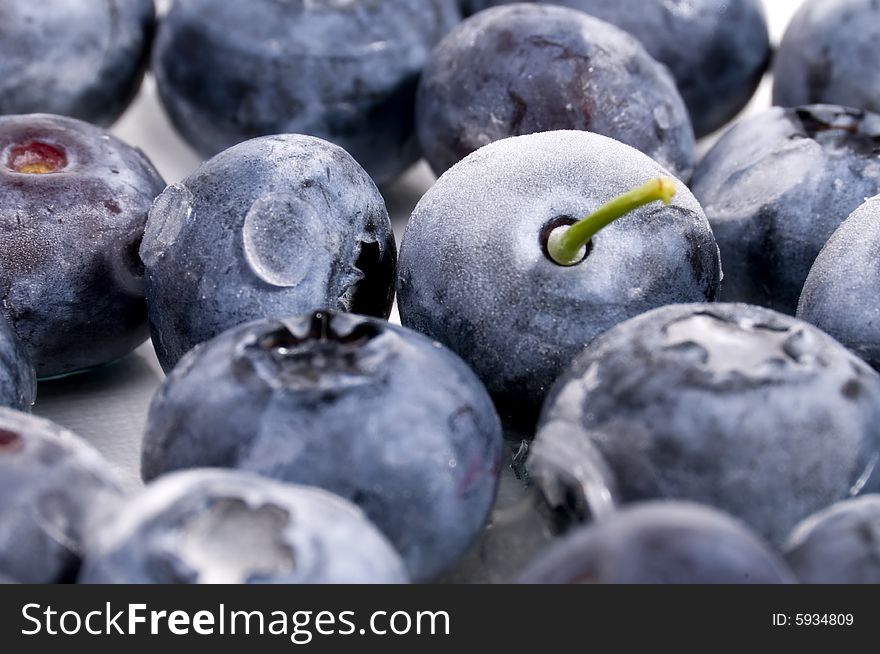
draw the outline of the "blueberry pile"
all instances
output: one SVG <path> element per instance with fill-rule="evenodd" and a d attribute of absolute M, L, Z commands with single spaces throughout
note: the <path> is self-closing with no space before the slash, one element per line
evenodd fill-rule
<path fill-rule="evenodd" d="M 791 24 L 773 61 L 775 105 L 736 119 L 772 63 L 766 16 L 758 0 L 505 2 L 493 0 L 390 0 L 233 3 L 199 0 L 111 0 L 102 3 L 8 0 L 0 11 L 0 579 L 13 583 L 395 583 L 475 580 L 531 583 L 880 583 L 880 112 L 878 3 L 859 0 L 807 0 Z M 41 394 L 67 376 L 86 393 L 109 370 L 124 384 L 132 352 L 149 339 L 165 374 L 145 412 L 139 459 L 144 488 L 127 492 L 115 467 L 81 437 L 42 417 Z M 136 97 L 147 69 L 170 123 L 205 160 L 182 178 L 165 180 L 147 156 L 107 131 Z M 402 174 L 423 157 L 438 177 L 401 226 L 389 210 Z M 712 144 L 695 141 L 723 126 L 727 131 Z"/>

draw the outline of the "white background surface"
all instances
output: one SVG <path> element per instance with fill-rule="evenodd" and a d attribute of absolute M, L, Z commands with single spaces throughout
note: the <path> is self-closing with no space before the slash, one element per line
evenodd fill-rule
<path fill-rule="evenodd" d="M 93 443 L 112 463 L 127 490 L 135 490 L 140 486 L 139 465 L 140 444 L 146 413 L 152 394 L 163 377 L 149 342 L 127 358 L 111 366 L 65 379 L 40 384 L 35 413 L 49 418 L 69 428 Z M 112 130 L 120 138 L 144 150 L 169 184 L 181 180 L 199 165 L 200 159 L 174 132 L 159 103 L 152 78 L 148 76 L 137 99 Z M 398 237 L 412 208 L 434 180 L 426 165 L 421 162 L 385 193 Z M 800 4 L 800 0 L 765 0 L 773 43 L 777 44 L 790 17 Z M 765 80 L 746 112 L 752 113 L 771 105 L 769 80 Z M 703 153 L 712 137 L 699 144 Z"/>

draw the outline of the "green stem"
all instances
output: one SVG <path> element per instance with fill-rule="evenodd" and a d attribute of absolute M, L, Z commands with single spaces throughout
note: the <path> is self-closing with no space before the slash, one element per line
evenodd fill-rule
<path fill-rule="evenodd" d="M 676 192 L 674 180 L 667 177 L 661 177 L 652 180 L 611 200 L 586 217 L 571 226 L 558 228 L 551 233 L 547 245 L 548 253 L 555 262 L 564 266 L 574 265 L 583 259 L 583 249 L 599 231 L 621 217 L 637 208 L 655 201 L 662 201 L 668 206 Z"/>

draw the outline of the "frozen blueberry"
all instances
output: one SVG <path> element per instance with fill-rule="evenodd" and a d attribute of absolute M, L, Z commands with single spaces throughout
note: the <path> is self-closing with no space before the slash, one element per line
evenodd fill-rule
<path fill-rule="evenodd" d="M 684 180 L 692 174 L 694 162 L 694 135 L 684 104 L 668 71 L 650 57 L 634 38 L 602 20 L 563 7 L 517 4 L 483 11 L 461 23 L 437 46 L 426 65 L 419 84 L 416 117 L 419 138 L 427 158 L 437 175 L 478 148 L 506 137 L 553 130 L 587 130 L 611 137 L 646 153 Z"/>
<path fill-rule="evenodd" d="M 167 372 L 192 346 L 207 340 L 228 328 L 256 318 L 293 314 L 325 307 L 387 318 L 392 307 L 396 251 L 392 229 L 384 201 L 372 180 L 344 150 L 326 141 L 303 135 L 280 135 L 254 139 L 235 146 L 208 161 L 182 182 L 169 186 L 153 205 L 140 253 L 146 269 L 146 288 L 152 340 L 161 364 Z"/>
<path fill-rule="evenodd" d="M 773 69 L 774 76 L 773 99 L 775 104 L 785 106 L 825 103 L 861 108 L 880 113 L 880 75 L 876 63 L 880 55 L 880 4 L 874 0 L 806 0 L 789 24 L 775 58 Z"/>
<path fill-rule="evenodd" d="M 722 299 L 762 305 L 794 315 L 804 282 L 818 253 L 839 224 L 867 198 L 880 192 L 880 115 L 840 107 L 823 105 L 791 109 L 773 108 L 738 123 L 725 134 L 699 164 L 690 187 L 706 211 L 720 248 L 725 274 Z"/>
<path fill-rule="evenodd" d="M 213 0 L 176 0 L 157 37 L 153 66 L 162 100 L 179 132 L 206 157 L 247 139 L 261 135 L 290 132 L 310 134 L 338 144 L 351 153 L 380 185 L 390 181 L 419 158 L 413 115 L 417 79 L 432 48 L 461 17 L 455 0 L 373 0 L 369 2 L 252 0 L 248 2 L 217 2 Z"/>
<path fill-rule="evenodd" d="M 111 124 L 122 114 L 138 91 L 146 66 L 155 23 L 155 10 L 152 0 L 116 0 L 81 2 L 66 0 L 4 0 L 0 14 L 0 114 L 54 113 L 73 117 L 104 126 Z"/>
<path fill-rule="evenodd" d="M 574 532 L 551 546 L 537 558 L 522 576 L 521 583 L 566 584 L 738 584 L 744 583 L 773 584 L 793 582 L 792 574 L 775 552 L 743 525 L 725 514 L 700 505 L 683 502 L 648 502 L 623 509 L 604 520 Z"/>
<path fill-rule="evenodd" d="M 0 117 L 0 311 L 6 315 L 29 352 L 40 378 L 91 367 L 120 358 L 142 343 L 148 336 L 142 265 L 137 253 L 150 205 L 164 187 L 162 179 L 140 150 L 130 147 L 99 128 L 72 118 L 39 114 Z"/>
<path fill-rule="evenodd" d="M 616 478 L 619 499 L 625 502 L 656 498 L 690 500 L 713 505 L 744 520 L 773 543 L 780 544 L 799 520 L 840 498 L 880 490 L 880 475 L 873 470 L 880 454 L 880 376 L 830 337 L 804 322 L 767 309 L 739 304 L 692 304 L 659 308 L 617 326 L 595 339 L 554 386 L 544 407 L 529 464 L 546 457 L 556 457 L 556 450 L 573 451 L 571 441 L 588 440 L 604 458 Z M 533 470 L 533 479 L 542 486 L 539 470 Z"/>
<path fill-rule="evenodd" d="M 372 318 L 322 311 L 284 319 L 259 320 L 230 330 L 188 354 L 166 380 L 151 404 L 143 450 L 142 470 L 145 481 L 174 470 L 193 467 L 233 467 L 260 473 L 280 480 L 322 487 L 358 504 L 402 554 L 415 581 L 431 579 L 455 562 L 486 522 L 495 493 L 503 446 L 499 423 L 487 393 L 466 364 L 438 344 L 408 330 Z"/>
<path fill-rule="evenodd" d="M 859 584 L 880 584 L 880 495 L 875 494 L 841 501 L 801 522 L 795 529 L 785 547 L 785 555 L 795 574 L 802 583 Z"/>
<path fill-rule="evenodd" d="M 36 385 L 35 372 L 28 356 L 13 330 L 2 313 L 0 313 L 0 407 L 9 407 L 23 411 L 29 411 L 36 397 Z"/>
<path fill-rule="evenodd" d="M 22 583 L 50 583 L 73 580 L 91 531 L 114 508 L 119 498 L 118 486 L 107 462 L 81 439 L 48 421 L 9 409 L 0 408 L 0 574 Z"/>
<path fill-rule="evenodd" d="M 688 109 L 697 137 L 703 136 L 719 128 L 736 116 L 752 97 L 770 60 L 770 47 L 767 22 L 761 0 L 690 0 L 686 2 L 661 0 L 552 0 L 552 4 L 561 5 L 583 11 L 625 30 L 637 38 L 652 57 L 669 68 Z M 471 13 L 491 6 L 510 4 L 510 0 L 464 0 L 465 11 Z"/>
<path fill-rule="evenodd" d="M 838 227 L 819 254 L 804 285 L 798 308 L 798 317 L 819 327 L 848 347 L 876 369 L 880 369 L 880 299 L 876 290 L 880 287 L 880 196 L 875 196 L 863 204 Z"/>
<path fill-rule="evenodd" d="M 711 301 L 718 290 L 720 271 L 719 253 L 702 209 L 682 183 L 667 180 L 669 194 L 677 192 L 669 207 L 656 203 L 635 210 L 597 233 L 569 266 L 559 265 L 549 253 L 550 237 L 619 195 L 667 173 L 659 164 L 634 149 L 606 137 L 582 131 L 556 131 L 505 139 L 480 149 L 446 172 L 419 202 L 407 226 L 401 246 L 398 291 L 402 324 L 440 341 L 461 355 L 484 381 L 507 422 L 532 427 L 545 394 L 553 381 L 593 337 L 619 322 L 665 303 Z"/>
<path fill-rule="evenodd" d="M 146 487 L 142 493 L 121 506 L 114 521 L 108 521 L 94 536 L 79 578 L 79 583 L 284 583 L 288 584 L 347 583 L 406 583 L 405 569 L 398 553 L 355 506 L 330 493 L 314 488 L 280 483 L 244 472 L 213 470 L 194 470 L 170 475 Z"/>

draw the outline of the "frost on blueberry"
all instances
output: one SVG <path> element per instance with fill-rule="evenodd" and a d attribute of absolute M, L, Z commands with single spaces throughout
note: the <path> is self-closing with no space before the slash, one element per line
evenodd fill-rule
<path fill-rule="evenodd" d="M 259 476 L 234 471 L 196 470 L 169 475 L 147 486 L 143 492 L 120 506 L 115 518 L 98 529 L 78 580 L 82 583 L 285 583 L 293 584 L 342 583 L 406 583 L 405 566 L 391 545 L 354 505 L 320 489 L 275 482 Z"/>
<path fill-rule="evenodd" d="M 597 18 L 563 7 L 518 4 L 480 12 L 454 29 L 433 52 L 419 82 L 416 117 L 419 140 L 432 167 L 438 175 L 478 148 L 503 138 L 544 131 L 572 129 L 587 130 L 614 138 L 647 154 L 682 179 L 689 179 L 694 167 L 694 134 L 687 111 L 668 70 L 656 62 L 632 36 Z"/>
<path fill-rule="evenodd" d="M 765 306 L 793 315 L 807 275 L 821 248 L 842 221 L 866 199 L 880 192 L 880 163 L 876 155 L 880 142 L 880 115 L 838 106 L 816 105 L 791 109 L 773 108 L 739 122 L 726 133 L 700 163 L 690 186 L 705 210 L 719 245 L 725 273 L 721 299 Z"/>
<path fill-rule="evenodd" d="M 252 137 L 279 133 L 303 133 L 335 142 L 351 153 L 379 185 L 389 182 L 420 158 L 413 118 L 417 79 L 432 48 L 461 17 L 455 0 L 288 1 L 252 0 L 245 2 L 218 2 L 214 0 L 175 0 L 157 35 L 152 65 L 163 104 L 182 136 L 207 157 Z"/>
<path fill-rule="evenodd" d="M 229 330 L 186 355 L 161 386 L 150 407 L 142 458 L 142 474 L 147 481 L 180 468 L 207 467 L 239 468 L 285 481 L 322 487 L 356 503 L 400 551 L 414 580 L 428 581 L 450 567 L 484 527 L 495 496 L 503 445 L 500 425 L 488 394 L 468 367 L 450 351 L 414 332 L 374 319 L 324 310 L 287 318 L 258 320 Z"/>
<path fill-rule="evenodd" d="M 616 323 L 668 303 L 711 301 L 716 297 L 721 275 L 718 249 L 702 209 L 681 181 L 669 181 L 676 193 L 668 205 L 657 202 L 633 210 L 598 232 L 588 245 L 589 255 L 576 265 L 561 266 L 546 255 L 548 228 L 573 223 L 614 198 L 668 172 L 647 156 L 630 147 L 601 135 L 576 130 L 541 133 L 501 140 L 480 149 L 446 172 L 418 203 L 410 219 L 401 244 L 398 295 L 402 323 L 447 345 L 469 363 L 491 392 L 504 419 L 526 428 L 529 437 L 543 398 L 556 378 L 591 339 Z"/>
<path fill-rule="evenodd" d="M 4 0 L 0 22 L 0 114 L 52 113 L 69 116 L 107 127 L 122 114 L 136 94 L 144 74 L 155 24 L 154 0 L 107 0 L 99 2 L 80 2 L 68 0 Z"/>
<path fill-rule="evenodd" d="M 759 83 L 770 59 L 770 47 L 767 22 L 761 0 L 542 0 L 548 4 L 562 5 L 584 12 L 618 27 L 637 38 L 651 56 L 670 70 L 689 112 L 697 137 L 703 136 L 726 124 L 748 103 Z M 511 4 L 514 0 L 461 0 L 467 14 L 492 6 Z M 661 105 L 657 111 L 665 113 Z"/>
<path fill-rule="evenodd" d="M 9 407 L 23 411 L 29 411 L 36 395 L 36 383 L 35 372 L 28 356 L 4 315 L 0 312 L 0 407 Z"/>
<path fill-rule="evenodd" d="M 789 107 L 817 103 L 834 104 L 880 112 L 880 79 L 875 61 L 880 55 L 880 5 L 874 0 L 806 0 L 788 25 L 774 60 L 773 73 L 774 77 L 773 96 L 774 104 Z"/>
<path fill-rule="evenodd" d="M 154 344 L 161 365 L 168 370 L 191 348 L 234 326 L 256 318 L 287 315 L 323 308 L 387 317 L 392 305 L 396 250 L 392 229 L 383 198 L 365 171 L 342 148 L 312 136 L 282 135 L 252 139 L 215 156 L 180 183 L 169 186 L 152 207 L 140 253 L 145 266 L 147 303 Z"/>
<path fill-rule="evenodd" d="M 841 498 L 880 490 L 880 477 L 875 469 L 880 452 L 880 375 L 827 335 L 801 321 L 763 308 L 736 304 L 678 305 L 657 309 L 616 326 L 593 341 L 557 381 L 544 406 L 529 465 L 536 485 L 543 488 L 548 478 L 542 472 L 559 468 L 558 450 L 571 451 L 577 443 L 588 442 L 591 466 L 597 451 L 614 476 L 618 500 L 625 502 L 656 498 L 689 500 L 709 504 L 739 517 L 774 544 L 780 544 L 799 520 Z M 567 464 L 570 469 L 586 469 L 580 460 L 573 458 Z M 543 464 L 549 456 L 557 464 L 555 468 Z"/>
<path fill-rule="evenodd" d="M 141 151 L 129 146 L 99 128 L 71 118 L 41 114 L 0 116 L 0 290 L 0 310 L 13 326 L 31 358 L 40 378 L 68 373 L 114 361 L 140 345 L 148 336 L 143 270 L 138 251 L 150 206 L 165 184 Z"/>
<path fill-rule="evenodd" d="M 798 307 L 798 317 L 819 327 L 849 348 L 876 369 L 880 369 L 880 299 L 876 291 L 880 282 L 880 196 L 875 196 L 856 209 L 835 231 L 819 253 L 804 284 Z"/>
<path fill-rule="evenodd" d="M 119 499 L 118 487 L 109 465 L 98 453 L 78 437 L 47 421 L 12 410 L 0 408 L 0 575 L 22 583 L 52 583 L 74 580 L 93 530 L 114 508 Z"/>

